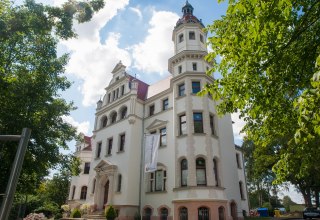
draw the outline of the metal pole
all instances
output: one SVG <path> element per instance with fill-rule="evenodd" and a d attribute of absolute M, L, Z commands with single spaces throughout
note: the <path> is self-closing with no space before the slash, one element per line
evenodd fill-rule
<path fill-rule="evenodd" d="M 28 142 L 30 137 L 31 131 L 31 129 L 27 128 L 23 128 L 20 140 L 11 172 L 4 197 L 1 207 L 0 212 L 0 219 L 3 220 L 7 220 L 10 212 L 14 196 L 14 195 L 18 181 L 22 167 L 23 162 Z"/>

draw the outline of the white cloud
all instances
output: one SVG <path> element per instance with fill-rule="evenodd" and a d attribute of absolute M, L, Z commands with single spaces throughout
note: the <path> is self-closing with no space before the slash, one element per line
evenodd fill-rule
<path fill-rule="evenodd" d="M 244 120 L 239 118 L 240 113 L 234 113 L 232 114 L 231 115 L 232 121 L 234 122 L 232 126 L 233 126 L 233 130 L 235 141 L 236 144 L 241 145 L 246 134 L 244 133 L 240 133 L 242 129 L 245 125 L 246 124 Z"/>
<path fill-rule="evenodd" d="M 62 116 L 63 121 L 67 122 L 68 123 L 77 128 L 77 132 L 80 133 L 88 134 L 90 125 L 89 121 L 85 121 L 80 123 L 75 120 L 74 119 L 73 117 L 69 116 Z"/>
<path fill-rule="evenodd" d="M 111 72 L 115 65 L 121 60 L 127 66 L 131 64 L 130 54 L 125 50 L 118 47 L 118 42 L 121 34 L 111 33 L 110 32 L 105 42 L 101 42 L 99 32 L 105 25 L 109 21 L 117 14 L 118 10 L 121 10 L 128 5 L 128 0 L 107 0 L 104 8 L 99 11 L 96 15 L 94 15 L 90 22 L 75 25 L 75 30 L 78 35 L 77 38 L 66 41 L 61 41 L 61 45 L 60 48 L 66 48 L 66 50 L 71 52 L 70 59 L 66 69 L 66 73 L 73 74 L 83 82 L 80 88 L 80 91 L 83 96 L 83 105 L 88 106 L 95 104 L 98 99 L 104 92 L 104 88 L 112 77 Z"/>
<path fill-rule="evenodd" d="M 142 14 L 139 8 L 137 7 L 130 7 L 129 10 L 130 10 L 136 14 L 139 18 L 140 19 L 142 19 Z"/>
<path fill-rule="evenodd" d="M 173 55 L 173 43 L 171 40 L 172 32 L 175 24 L 179 17 L 177 14 L 171 12 L 163 11 L 153 11 L 152 17 L 149 23 L 150 28 L 144 42 L 137 44 L 132 47 L 132 54 L 134 61 L 134 67 L 146 73 L 159 72 L 161 75 L 167 71 L 167 66 L 168 58 Z"/>

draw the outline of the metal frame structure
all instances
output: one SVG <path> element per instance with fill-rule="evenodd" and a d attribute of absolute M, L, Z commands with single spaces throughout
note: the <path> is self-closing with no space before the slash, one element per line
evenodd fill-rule
<path fill-rule="evenodd" d="M 10 212 L 16 188 L 22 167 L 25 154 L 30 137 L 31 133 L 31 129 L 29 128 L 23 128 L 22 133 L 21 135 L 0 135 L 0 141 L 19 141 L 19 143 L 18 147 L 12 167 L 5 194 L 3 196 L 4 198 L 1 205 L 0 214 L 0 219 L 3 220 L 7 220 Z"/>

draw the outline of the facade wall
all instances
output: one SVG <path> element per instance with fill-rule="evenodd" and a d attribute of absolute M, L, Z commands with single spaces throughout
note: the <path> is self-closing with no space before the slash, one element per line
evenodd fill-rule
<path fill-rule="evenodd" d="M 113 77 L 106 89 L 106 93 L 103 99 L 97 103 L 96 120 L 92 140 L 91 168 L 89 176 L 74 177 L 71 184 L 78 185 L 87 182 L 88 188 L 87 202 L 101 209 L 111 204 L 119 211 L 119 219 L 133 219 L 135 214 L 141 211 L 142 216 L 152 212 L 151 219 L 158 219 L 167 212 L 167 219 L 179 219 L 181 207 L 188 209 L 188 219 L 197 219 L 199 214 L 207 215 L 210 220 L 228 220 L 240 218 L 243 210 L 248 211 L 248 205 L 244 167 L 240 168 L 236 159 L 238 153 L 243 164 L 241 149 L 235 148 L 232 129 L 232 123 L 230 115 L 218 117 L 216 109 L 217 104 L 208 94 L 201 97 L 195 94 L 206 84 L 215 80 L 204 73 L 212 66 L 203 59 L 207 52 L 205 43 L 200 40 L 201 35 L 206 40 L 206 34 L 202 31 L 203 25 L 197 18 L 192 15 L 193 7 L 187 2 L 183 9 L 184 15 L 178 22 L 173 32 L 173 40 L 175 44 L 175 55 L 169 59 L 169 70 L 172 76 L 151 86 L 127 74 L 124 66 L 120 61 L 112 71 Z M 162 134 L 162 143 L 158 149 L 157 171 L 150 173 L 143 173 L 144 136 L 152 133 Z M 121 138 L 124 134 L 124 149 L 120 152 Z M 240 193 L 239 183 L 243 184 L 243 194 Z M 195 39 L 189 39 L 190 32 L 194 33 Z M 125 115 L 121 117 L 124 108 L 128 109 Z M 112 151 L 108 149 L 112 137 Z M 116 119 L 112 122 L 114 113 L 118 113 Z M 183 41 L 179 42 L 181 33 L 184 37 Z"/>

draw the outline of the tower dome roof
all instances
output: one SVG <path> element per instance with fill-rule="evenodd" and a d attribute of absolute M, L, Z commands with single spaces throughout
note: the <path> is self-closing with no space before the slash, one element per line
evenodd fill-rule
<path fill-rule="evenodd" d="M 184 6 L 182 7 L 183 17 L 178 20 L 176 24 L 175 28 L 183 24 L 188 23 L 199 23 L 200 25 L 204 27 L 204 26 L 201 20 L 200 20 L 195 16 L 193 15 L 193 11 L 194 9 L 192 5 L 187 0 Z"/>

